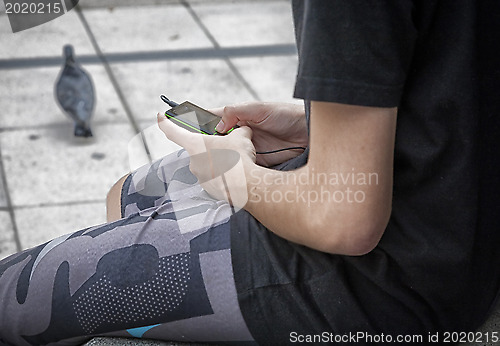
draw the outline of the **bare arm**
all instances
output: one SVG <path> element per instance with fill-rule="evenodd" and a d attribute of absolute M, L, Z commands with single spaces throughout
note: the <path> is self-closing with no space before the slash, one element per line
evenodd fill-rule
<path fill-rule="evenodd" d="M 359 255 L 370 251 L 376 246 L 386 227 L 391 210 L 393 158 L 396 116 L 396 109 L 362 107 L 320 102 L 313 102 L 311 112 L 310 158 L 306 166 L 291 172 L 280 172 L 253 165 L 247 167 L 249 201 L 245 207 L 248 211 L 273 232 L 289 240 L 326 252 L 351 255 Z"/>

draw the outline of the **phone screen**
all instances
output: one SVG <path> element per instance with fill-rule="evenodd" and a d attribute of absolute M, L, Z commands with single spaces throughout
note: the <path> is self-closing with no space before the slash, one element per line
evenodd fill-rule
<path fill-rule="evenodd" d="M 215 129 L 221 118 L 191 103 L 187 101 L 165 112 L 165 114 L 169 119 L 173 121 L 178 125 L 189 130 L 190 131 L 213 135 L 214 134 L 218 134 Z"/>

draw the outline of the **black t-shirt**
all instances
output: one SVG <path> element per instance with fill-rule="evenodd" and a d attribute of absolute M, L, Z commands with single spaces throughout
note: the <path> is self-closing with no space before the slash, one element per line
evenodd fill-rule
<path fill-rule="evenodd" d="M 329 255 L 287 241 L 273 234 L 244 210 L 232 217 L 232 251 L 234 271 L 240 306 L 251 332 L 260 343 L 274 345 L 298 341 L 301 335 L 319 335 L 325 338 L 364 332 L 368 335 L 420 335 L 427 341 L 428 333 L 444 331 L 470 331 L 479 326 L 493 302 L 500 286 L 500 238 L 499 167 L 495 163 L 500 152 L 496 136 L 499 132 L 500 100 L 500 55 L 496 46 L 500 41 L 498 22 L 500 13 L 498 1 L 453 0 L 425 1 L 298 0 L 293 2 L 299 60 L 295 97 L 311 100 L 384 107 L 398 107 L 394 170 L 393 209 L 388 226 L 378 246 L 367 255 L 356 257 Z M 307 163 L 307 152 L 279 168 L 294 169 Z"/>

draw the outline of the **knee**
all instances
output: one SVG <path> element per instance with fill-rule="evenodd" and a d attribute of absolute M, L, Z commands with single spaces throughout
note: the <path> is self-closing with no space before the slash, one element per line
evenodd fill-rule
<path fill-rule="evenodd" d="M 122 217 L 121 212 L 121 194 L 123 185 L 129 174 L 127 174 L 121 178 L 112 186 L 107 195 L 106 200 L 107 221 L 110 222 L 120 219 Z"/>

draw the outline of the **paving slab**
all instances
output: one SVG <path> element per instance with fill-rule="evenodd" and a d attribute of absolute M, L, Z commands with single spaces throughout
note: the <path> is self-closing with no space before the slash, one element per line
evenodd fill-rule
<path fill-rule="evenodd" d="M 170 50 L 207 47 L 212 47 L 211 43 L 184 6 L 172 4 L 171 5 L 130 7 L 118 7 L 111 9 L 88 9 L 84 11 L 84 15 L 89 24 L 99 46 L 103 53 L 151 51 Z"/>
<path fill-rule="evenodd" d="M 159 99 L 160 93 L 179 103 L 188 100 L 204 108 L 212 108 L 234 103 L 253 100 L 252 96 L 243 84 L 231 70 L 225 61 L 220 59 L 207 59 L 205 60 L 171 61 L 113 64 L 111 66 L 122 91 L 125 96 L 134 116 L 137 121 L 155 119 L 157 112 L 163 112 L 170 107 Z"/>
<path fill-rule="evenodd" d="M 94 49 L 75 11 L 71 11 L 66 14 L 44 24 L 30 29 L 13 34 L 7 17 L 0 18 L 0 50 L 0 59 L 13 58 L 33 58 L 62 55 L 62 48 L 64 44 L 71 43 L 79 54 L 95 54 Z"/>
<path fill-rule="evenodd" d="M 106 222 L 106 214 L 104 198 L 101 202 L 91 203 L 77 203 L 69 205 L 60 205 L 37 207 L 20 208 L 15 210 L 16 223 L 20 237 L 21 245 L 23 249 L 31 248 L 61 236 L 67 234 L 92 226 L 98 225 Z"/>
<path fill-rule="evenodd" d="M 293 93 L 297 71 L 298 59 L 296 55 L 291 56 L 264 57 L 242 58 L 232 58 L 231 60 L 240 73 L 251 87 L 257 94 L 261 100 L 266 101 L 288 102 L 293 103 L 302 104 L 303 100 L 293 98 Z"/>
<path fill-rule="evenodd" d="M 121 176 L 129 171 L 127 152 L 128 143 L 135 133 L 129 124 L 97 125 L 93 129 L 95 135 L 94 140 L 84 143 L 73 136 L 72 126 L 60 126 L 56 127 L 13 130 L 0 133 L 0 143 L 3 155 L 5 172 L 9 185 L 11 200 L 14 207 L 47 205 L 55 203 L 59 204 L 73 202 L 100 201 L 105 197 L 109 189 Z"/>
<path fill-rule="evenodd" d="M 14 235 L 14 231 L 9 211 L 4 211 L 0 210 L 0 260 L 18 251 L 17 250 Z"/>
<path fill-rule="evenodd" d="M 4 70 L 0 71 L 0 107 L 2 111 L 0 115 L 0 128 L 13 127 L 17 128 L 42 126 L 54 124 L 72 124 L 72 122 L 62 111 L 55 100 L 54 87 L 60 73 L 61 67 L 50 67 Z M 96 123 L 102 122 L 123 123 L 128 121 L 126 114 L 115 90 L 103 66 L 99 65 L 88 65 L 83 67 L 90 74 L 94 84 L 96 99 L 96 104 L 93 115 L 92 121 Z"/>
<path fill-rule="evenodd" d="M 268 45 L 275 44 L 295 43 L 290 1 L 244 2 L 238 2 L 230 3 L 224 2 L 194 3 L 192 7 L 203 23 L 221 47 L 236 46 Z"/>

